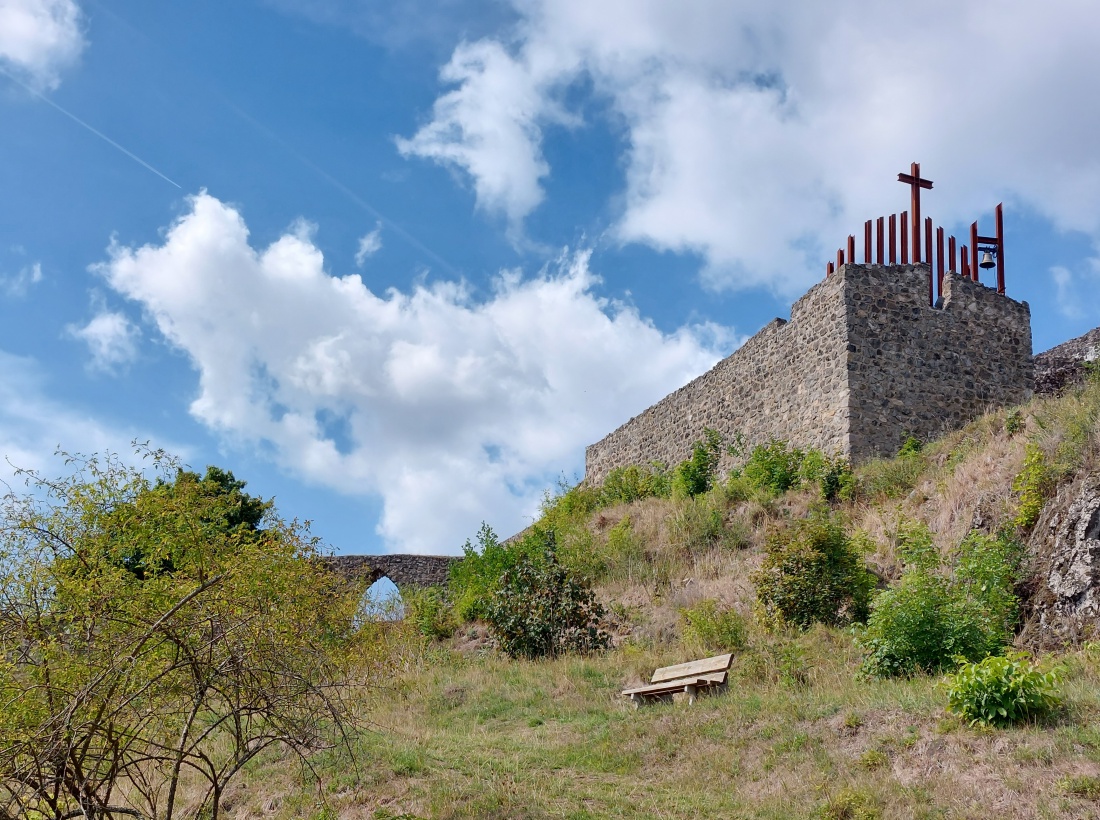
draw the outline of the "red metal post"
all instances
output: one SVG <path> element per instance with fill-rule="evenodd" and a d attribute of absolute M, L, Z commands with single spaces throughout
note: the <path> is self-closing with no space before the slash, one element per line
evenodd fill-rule
<path fill-rule="evenodd" d="M 900 261 L 903 265 L 908 263 L 908 213 L 903 211 L 900 220 L 900 239 L 901 257 Z"/>
<path fill-rule="evenodd" d="M 943 226 L 937 227 L 936 234 L 936 250 L 937 272 L 937 297 L 942 299 L 943 287 L 943 282 L 945 271 L 945 234 Z"/>
<path fill-rule="evenodd" d="M 958 273 L 960 269 L 956 265 L 957 254 L 956 253 L 956 240 L 954 236 L 950 236 L 948 242 L 948 256 L 949 266 L 948 270 L 953 273 Z"/>
<path fill-rule="evenodd" d="M 844 252 L 842 249 L 838 249 L 837 254 L 836 266 L 837 270 L 844 265 Z"/>
<path fill-rule="evenodd" d="M 1003 214 L 1002 202 L 996 206 L 995 212 L 997 247 L 997 289 L 999 294 L 1005 295 L 1004 239 Z"/>
<path fill-rule="evenodd" d="M 933 307 L 935 303 L 934 286 L 934 276 L 932 262 L 932 221 L 929 216 L 924 223 L 924 240 L 925 250 L 924 257 L 927 261 L 929 269 L 928 283 L 929 293 L 929 305 Z"/>
<path fill-rule="evenodd" d="M 864 238 L 864 260 L 865 264 L 872 264 L 872 221 L 868 219 L 865 223 Z"/>
<path fill-rule="evenodd" d="M 973 258 L 973 262 L 971 268 L 971 278 L 975 281 L 979 281 L 979 267 L 978 234 L 977 221 L 971 224 L 970 235 L 970 248 Z"/>
<path fill-rule="evenodd" d="M 876 261 L 878 265 L 884 265 L 884 217 L 879 217 L 876 224 L 877 234 L 877 246 Z"/>
<path fill-rule="evenodd" d="M 892 214 L 889 217 L 889 261 L 890 265 L 897 265 L 896 241 L 897 237 L 896 226 L 896 215 Z"/>
<path fill-rule="evenodd" d="M 960 249 L 961 261 L 960 274 L 966 278 L 971 278 L 971 275 L 967 245 L 963 244 Z"/>
<path fill-rule="evenodd" d="M 834 265 L 831 261 L 826 264 L 826 278 L 830 277 L 834 271 Z"/>
<path fill-rule="evenodd" d="M 854 235 L 849 235 L 847 242 L 847 259 L 849 260 L 849 264 L 855 264 L 855 239 Z"/>

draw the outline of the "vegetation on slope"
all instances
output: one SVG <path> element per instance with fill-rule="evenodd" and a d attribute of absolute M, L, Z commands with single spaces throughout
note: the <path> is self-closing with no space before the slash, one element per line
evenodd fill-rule
<path fill-rule="evenodd" d="M 988 415 L 934 443 L 899 442 L 899 456 L 858 466 L 774 441 L 743 455 L 743 467 L 730 477 L 716 474 L 717 454 L 732 444 L 707 434 L 683 466 L 644 465 L 614 472 L 602 487 L 564 487 L 546 499 L 541 518 L 524 535 L 504 543 L 484 527 L 447 588 L 407 594 L 405 622 L 376 627 L 368 643 L 391 664 L 381 686 L 353 694 L 371 724 L 347 725 L 346 744 L 301 757 L 274 746 L 254 755 L 222 793 L 223 809 L 234 816 L 295 818 L 622 817 L 1023 818 L 1096 816 L 1100 784 L 1100 648 L 1089 640 L 1043 655 L 1035 638 L 1034 574 L 1048 558 L 1049 526 L 1067 489 L 1100 468 L 1100 380 L 1059 396 Z M 728 690 L 693 704 L 659 704 L 634 711 L 618 692 L 648 679 L 654 668 L 724 651 L 736 653 Z M 503 652 L 517 619 L 538 627 L 513 660 Z M 612 642 L 569 643 L 552 637 L 607 632 Z M 562 601 L 534 605 L 547 587 L 569 592 Z"/>

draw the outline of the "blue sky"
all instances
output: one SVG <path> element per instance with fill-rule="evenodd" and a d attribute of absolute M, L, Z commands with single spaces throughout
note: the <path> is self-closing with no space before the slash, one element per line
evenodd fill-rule
<path fill-rule="evenodd" d="M 924 196 L 924 212 L 962 237 L 973 218 L 991 233 L 993 205 L 1005 201 L 1008 293 L 1031 303 L 1037 352 L 1100 325 L 1100 95 L 1100 9 L 1088 2 L 934 2 L 918 4 L 621 0 L 414 0 L 400 4 L 353 0 L 280 0 L 171 4 L 118 0 L 0 0 L 0 450 L 12 465 L 60 471 L 53 450 L 127 452 L 136 438 L 181 454 L 191 465 L 226 467 L 341 552 L 455 552 L 483 519 L 505 535 L 528 523 L 547 487 L 582 474 L 584 447 L 724 356 L 816 282 L 837 247 L 867 219 L 908 207 L 908 191 L 894 180 L 916 159 L 936 186 Z"/>

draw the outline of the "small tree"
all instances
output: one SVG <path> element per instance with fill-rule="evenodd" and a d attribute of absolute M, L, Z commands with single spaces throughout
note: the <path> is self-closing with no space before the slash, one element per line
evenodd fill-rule
<path fill-rule="evenodd" d="M 553 539 L 553 533 L 537 526 L 522 537 L 509 543 L 501 543 L 492 528 L 483 522 L 477 536 L 477 548 L 468 539 L 463 546 L 464 559 L 452 563 L 449 572 L 448 590 L 454 605 L 454 614 L 461 621 L 474 621 L 485 617 L 489 604 L 503 574 L 528 556 L 541 554 L 547 539 Z"/>
<path fill-rule="evenodd" d="M 713 484 L 722 452 L 723 438 L 721 434 L 710 428 L 703 428 L 704 439 L 693 443 L 692 456 L 678 465 L 673 475 L 671 489 L 673 495 L 680 498 L 693 497 L 709 490 Z"/>
<path fill-rule="evenodd" d="M 791 626 L 804 629 L 815 623 L 838 625 L 863 621 L 867 614 L 874 578 L 866 568 L 861 550 L 848 538 L 839 520 L 825 511 L 817 510 L 809 518 L 798 521 L 791 527 L 773 534 L 768 540 L 764 561 L 752 579 L 757 588 L 758 612 L 763 622 L 774 627 Z"/>
<path fill-rule="evenodd" d="M 526 557 L 504 573 L 488 608 L 487 617 L 491 634 L 505 653 L 512 657 L 536 658 L 551 657 L 567 652 L 591 652 L 606 648 L 611 638 L 600 626 L 605 613 L 589 587 L 573 577 L 558 561 L 553 549 L 548 549 L 538 558 Z"/>
<path fill-rule="evenodd" d="M 355 598 L 317 562 L 315 544 L 304 527 L 277 519 L 270 503 L 247 497 L 231 474 L 212 469 L 201 479 L 160 451 L 144 452 L 160 475 L 154 483 L 113 457 L 68 458 L 76 473 L 54 481 L 25 472 L 38 494 L 4 497 L 0 538 L 0 794 L 7 793 L 8 815 L 51 818 L 129 816 L 171 819 L 199 811 L 217 819 L 225 787 L 250 759 L 274 744 L 301 755 L 338 741 L 354 713 L 348 699 L 358 637 L 351 629 Z M 180 783 L 205 784 L 199 805 L 179 806 Z"/>
<path fill-rule="evenodd" d="M 927 672 L 934 673 L 954 667 L 959 659 L 973 662 L 998 653 L 1010 642 L 1018 615 L 1018 599 L 1014 590 L 1022 554 L 1020 545 L 1009 539 L 972 532 L 959 544 L 952 561 L 946 563 L 934 545 L 930 531 L 923 523 L 907 522 L 899 528 L 899 552 L 906 565 L 900 579 L 875 599 L 866 628 L 858 639 L 865 653 L 863 668 L 866 674 L 883 677 Z"/>

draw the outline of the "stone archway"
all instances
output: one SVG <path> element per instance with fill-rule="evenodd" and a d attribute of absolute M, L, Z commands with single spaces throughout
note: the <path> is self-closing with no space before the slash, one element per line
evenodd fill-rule
<path fill-rule="evenodd" d="M 322 560 L 331 570 L 366 589 L 383 577 L 389 578 L 398 588 L 438 586 L 447 584 L 450 567 L 454 562 L 461 561 L 461 557 L 405 554 L 387 555 L 343 555 L 326 557 Z"/>

